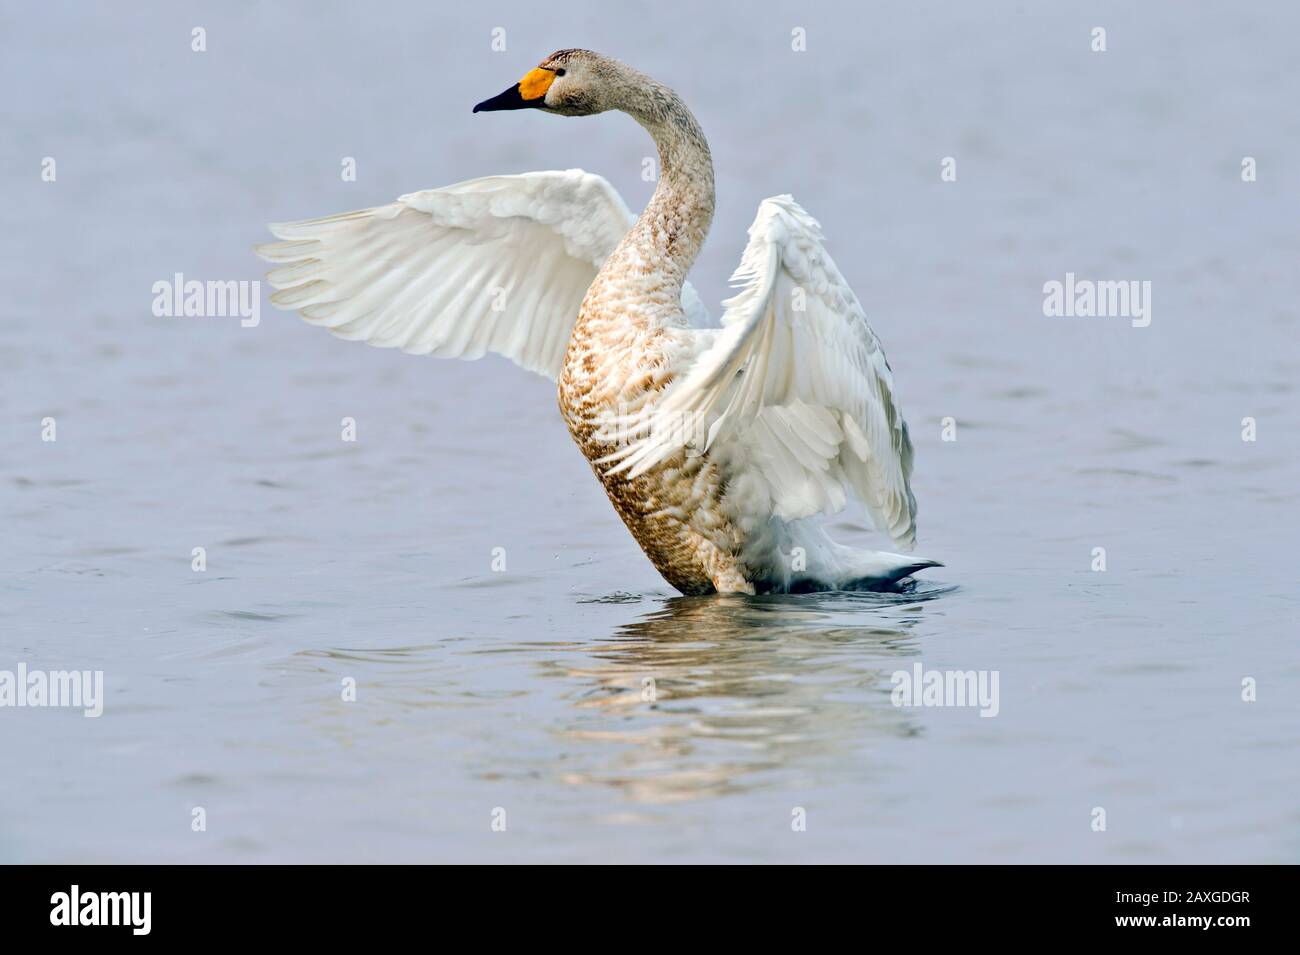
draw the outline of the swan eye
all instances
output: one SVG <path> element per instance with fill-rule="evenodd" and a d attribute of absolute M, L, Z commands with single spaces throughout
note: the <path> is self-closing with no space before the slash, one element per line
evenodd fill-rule
<path fill-rule="evenodd" d="M 555 75 L 558 77 L 562 77 L 566 74 L 566 70 L 564 68 L 560 68 L 555 71 Z"/>

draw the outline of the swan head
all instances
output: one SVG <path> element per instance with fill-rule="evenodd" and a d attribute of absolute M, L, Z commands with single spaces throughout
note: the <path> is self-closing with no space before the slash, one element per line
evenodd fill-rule
<path fill-rule="evenodd" d="M 534 108 L 559 115 L 574 116 L 593 115 L 607 110 L 620 108 L 621 95 L 634 77 L 633 72 L 616 60 L 587 50 L 568 49 L 555 52 L 546 58 L 518 82 L 498 95 L 475 105 L 472 112 Z"/>

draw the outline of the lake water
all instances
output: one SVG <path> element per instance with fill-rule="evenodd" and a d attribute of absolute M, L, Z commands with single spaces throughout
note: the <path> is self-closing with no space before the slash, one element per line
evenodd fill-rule
<path fill-rule="evenodd" d="M 626 9 L 573 0 L 560 16 L 544 5 L 279 5 L 237 10 L 155 3 L 74 12 L 45 7 L 3 13 L 4 308 L 0 312 L 0 668 L 103 670 L 106 701 L 98 720 L 69 709 L 0 708 L 0 861 L 1300 862 L 1300 672 L 1297 256 L 1300 252 L 1300 84 L 1291 4 L 1097 3 L 1075 14 L 1012 4 L 649 5 Z M 620 56 L 682 91 L 713 142 L 720 209 L 695 282 L 715 313 L 759 199 L 789 191 L 815 216 L 886 345 L 916 447 L 921 554 L 945 561 L 910 594 L 680 598 L 663 583 L 623 528 L 560 423 L 551 384 L 498 359 L 444 363 L 338 341 L 264 304 L 260 324 L 153 316 L 154 281 L 258 279 L 264 223 L 380 204 L 401 193 L 491 173 L 580 166 L 607 176 L 637 208 L 653 187 L 640 177 L 649 142 L 628 118 L 469 113 L 555 48 L 582 45 Z M 1078 278 L 1151 281 L 1151 320 L 1043 317 L 1043 284 Z M 892 705 L 892 673 L 925 669 L 997 671 L 999 712 Z M 883 542 L 847 516 L 835 534 L 868 547 Z M 1107 52 L 1091 52 L 1091 29 L 1106 27 Z M 957 181 L 940 181 L 942 158 L 956 159 Z M 341 181 L 343 157 L 356 159 L 357 182 Z M 357 441 L 341 441 L 342 418 L 356 419 Z"/>

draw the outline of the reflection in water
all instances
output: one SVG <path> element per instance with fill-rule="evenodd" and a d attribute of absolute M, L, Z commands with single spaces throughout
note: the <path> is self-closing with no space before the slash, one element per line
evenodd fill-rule
<path fill-rule="evenodd" d="M 580 668 L 561 660 L 548 661 L 545 668 L 581 686 L 571 695 L 576 712 L 560 736 L 590 744 L 566 755 L 562 777 L 570 784 L 614 786 L 635 802 L 662 803 L 716 796 L 773 783 L 815 782 L 823 768 L 833 766 L 840 779 L 855 766 L 869 774 L 871 760 L 844 758 L 884 735 L 914 735 L 917 726 L 888 700 L 889 674 L 918 651 L 910 634 L 927 601 L 947 591 L 938 588 L 904 594 L 834 594 L 756 597 L 723 596 L 670 598 L 660 609 L 618 629 L 609 640 L 585 648 L 593 662 Z"/>

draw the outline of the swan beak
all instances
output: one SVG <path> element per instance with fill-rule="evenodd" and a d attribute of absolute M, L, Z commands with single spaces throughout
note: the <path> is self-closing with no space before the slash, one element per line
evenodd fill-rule
<path fill-rule="evenodd" d="M 545 106 L 545 95 L 556 75 L 552 70 L 538 68 L 531 71 L 518 83 L 499 94 L 474 106 L 473 112 L 511 110 Z"/>

